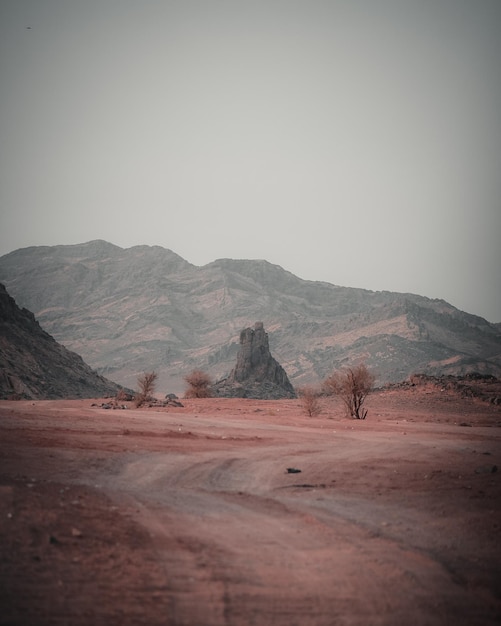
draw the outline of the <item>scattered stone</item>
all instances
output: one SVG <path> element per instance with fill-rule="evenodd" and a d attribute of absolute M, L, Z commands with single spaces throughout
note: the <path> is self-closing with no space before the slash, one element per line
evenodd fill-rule
<path fill-rule="evenodd" d="M 100 404 L 94 403 L 91 404 L 91 407 L 95 407 L 110 410 L 110 409 L 115 410 L 117 409 L 124 410 L 128 409 L 128 406 L 124 404 L 119 404 L 115 401 L 111 401 L 113 402 L 105 402 Z"/>
<path fill-rule="evenodd" d="M 148 407 L 152 408 L 155 407 L 170 407 L 168 406 L 177 407 L 185 407 L 179 400 L 169 397 L 175 394 L 168 394 L 164 400 L 153 398 L 149 399 Z"/>
<path fill-rule="evenodd" d="M 167 406 L 184 407 L 184 406 L 181 402 L 177 400 L 171 399 L 167 404 Z"/>

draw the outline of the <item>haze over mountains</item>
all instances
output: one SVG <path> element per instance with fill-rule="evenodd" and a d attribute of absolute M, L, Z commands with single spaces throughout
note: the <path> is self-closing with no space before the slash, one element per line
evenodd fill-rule
<path fill-rule="evenodd" d="M 184 389 L 183 376 L 195 368 L 206 370 L 215 380 L 228 374 L 234 365 L 241 329 L 263 320 L 273 355 L 284 368 L 294 386 L 320 381 L 337 367 L 363 360 L 376 371 L 378 383 L 401 381 L 417 371 L 432 374 L 463 374 L 474 371 L 501 376 L 501 326 L 461 311 L 442 300 L 433 300 L 416 295 L 362 290 L 300 279 L 280 267 L 264 261 L 220 259 L 202 267 L 194 266 L 167 248 L 140 246 L 124 249 L 100 240 L 77 245 L 32 247 L 17 250 L 0 258 L 0 280 L 19 305 L 33 312 L 44 329 L 65 346 L 81 355 L 99 373 L 125 386 L 134 387 L 139 373 L 153 369 L 158 371 L 161 390 L 179 392 Z"/>

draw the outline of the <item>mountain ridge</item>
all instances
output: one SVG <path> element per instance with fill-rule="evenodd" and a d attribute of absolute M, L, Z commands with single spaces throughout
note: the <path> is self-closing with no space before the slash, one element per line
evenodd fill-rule
<path fill-rule="evenodd" d="M 478 316 L 463 312 L 441 299 L 432 299 L 414 294 L 360 289 L 301 279 L 280 266 L 264 260 L 218 259 L 203 266 L 193 265 L 171 250 L 157 246 L 137 246 L 123 249 L 100 239 L 83 244 L 24 248 L 0 257 L 0 279 L 20 304 L 33 311 L 44 328 L 59 341 L 82 356 L 96 370 L 126 386 L 134 386 L 137 374 L 154 368 L 159 374 L 159 383 L 180 392 L 184 375 L 195 368 L 205 369 L 216 379 L 228 374 L 234 364 L 240 331 L 258 319 L 263 320 L 269 334 L 271 349 L 296 386 L 321 380 L 335 368 L 364 359 L 376 372 L 379 382 L 397 382 L 416 372 L 432 374 L 463 374 L 474 371 L 501 376 L 501 329 Z"/>

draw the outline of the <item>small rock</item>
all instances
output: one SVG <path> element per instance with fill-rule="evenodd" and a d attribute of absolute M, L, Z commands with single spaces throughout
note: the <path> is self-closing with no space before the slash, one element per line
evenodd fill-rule
<path fill-rule="evenodd" d="M 497 465 L 484 465 L 486 466 L 481 466 L 476 468 L 475 471 L 476 474 L 489 473 L 496 473 L 498 469 Z"/>
<path fill-rule="evenodd" d="M 301 473 L 301 470 L 296 468 L 290 467 L 291 468 L 287 468 L 287 473 L 292 474 Z"/>

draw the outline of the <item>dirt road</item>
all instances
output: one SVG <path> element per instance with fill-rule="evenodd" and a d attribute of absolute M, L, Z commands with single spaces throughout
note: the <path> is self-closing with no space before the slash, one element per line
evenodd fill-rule
<path fill-rule="evenodd" d="M 323 414 L 315 418 L 304 417 L 299 401 L 189 400 L 183 408 L 110 410 L 90 406 L 93 401 L 0 402 L 0 624 L 71 624 L 217 626 L 447 625 L 500 624 L 501 613 L 501 410 L 495 406 L 438 392 L 387 391 L 369 397 L 367 421 L 345 420 L 338 405 L 326 403 Z"/>

